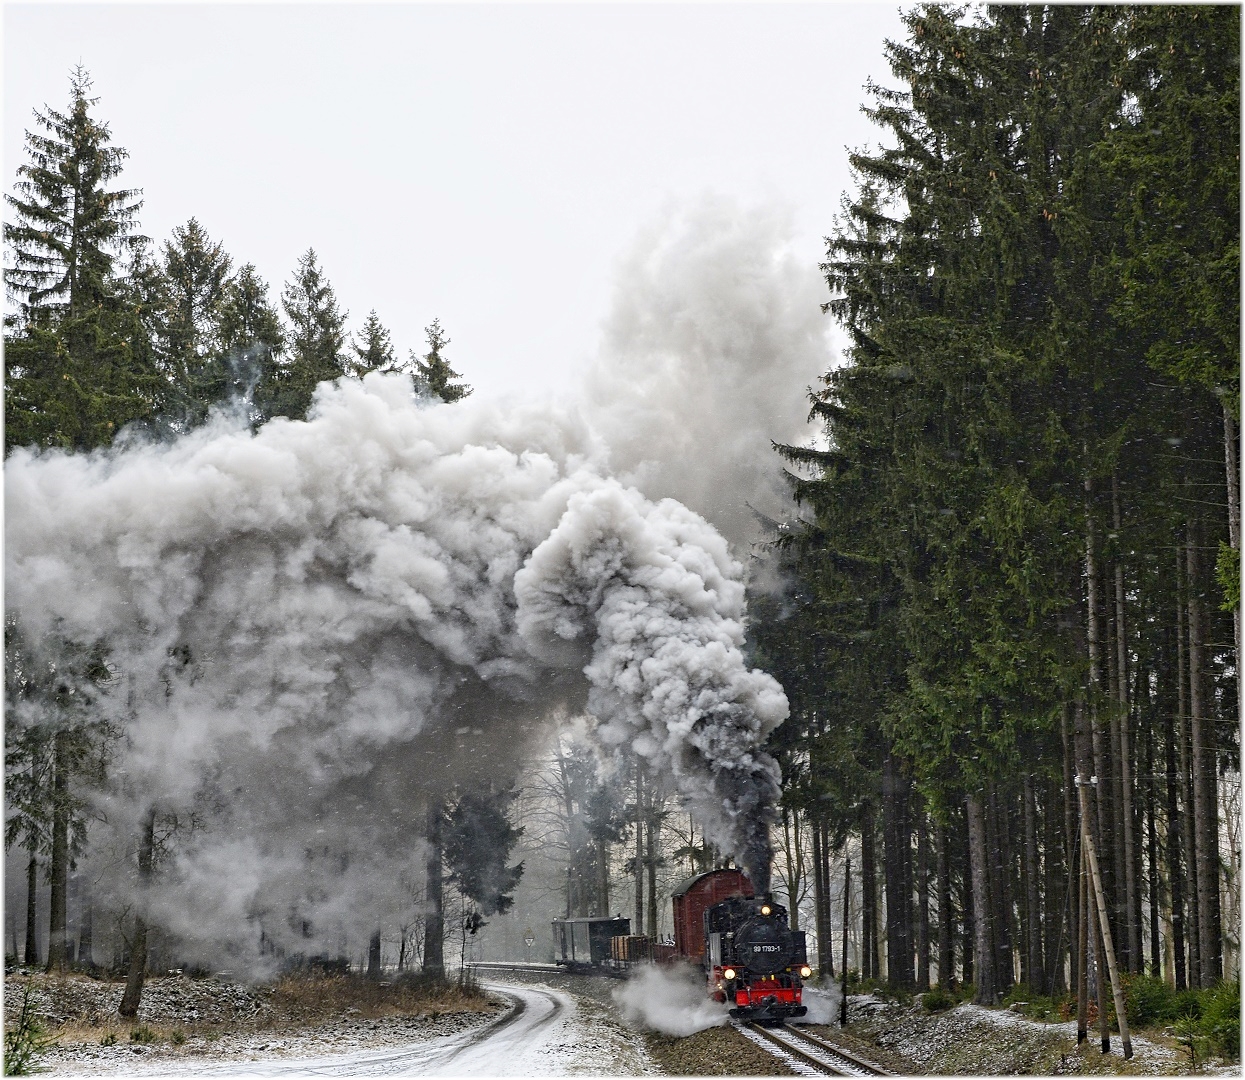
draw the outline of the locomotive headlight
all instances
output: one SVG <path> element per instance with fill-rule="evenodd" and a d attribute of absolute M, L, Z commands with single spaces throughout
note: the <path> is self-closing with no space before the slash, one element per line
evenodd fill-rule
<path fill-rule="evenodd" d="M 735 969 L 729 967 L 724 970 L 723 975 L 726 980 L 730 981 L 736 978 L 736 973 Z"/>
<path fill-rule="evenodd" d="M 760 908 L 760 914 L 763 916 L 770 916 L 772 909 L 767 903 Z"/>
<path fill-rule="evenodd" d="M 807 965 L 803 965 L 799 970 L 800 976 L 803 978 L 807 978 L 811 976 L 813 970 Z"/>

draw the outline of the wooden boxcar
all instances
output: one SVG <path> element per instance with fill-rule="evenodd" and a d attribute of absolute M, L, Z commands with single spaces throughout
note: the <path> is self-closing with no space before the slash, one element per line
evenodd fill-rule
<path fill-rule="evenodd" d="M 738 869 L 721 869 L 686 879 L 673 894 L 673 911 L 676 955 L 703 965 L 706 946 L 704 915 L 707 909 L 732 897 L 752 898 L 755 892 L 749 879 Z"/>

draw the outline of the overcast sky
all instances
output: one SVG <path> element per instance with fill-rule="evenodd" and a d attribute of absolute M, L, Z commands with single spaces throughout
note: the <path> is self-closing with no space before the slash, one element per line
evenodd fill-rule
<path fill-rule="evenodd" d="M 617 263 L 639 232 L 671 203 L 712 192 L 750 204 L 779 201 L 792 208 L 797 254 L 815 264 L 849 181 L 847 149 L 877 141 L 877 131 L 860 112 L 866 79 L 890 82 L 882 41 L 902 34 L 897 4 L 715 5 L 8 5 L 4 6 L 4 178 L 10 191 L 34 107 L 66 105 L 69 70 L 79 61 L 89 69 L 114 141 L 131 152 L 123 181 L 144 191 L 143 232 L 159 242 L 194 215 L 238 262 L 254 262 L 276 296 L 302 251 L 314 246 L 354 329 L 374 307 L 401 351 L 423 344 L 422 328 L 437 315 L 453 340 L 449 358 L 481 390 L 558 388 L 596 351 Z"/>

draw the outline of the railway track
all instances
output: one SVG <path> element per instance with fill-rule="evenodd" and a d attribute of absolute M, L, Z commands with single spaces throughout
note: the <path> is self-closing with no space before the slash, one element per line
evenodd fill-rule
<path fill-rule="evenodd" d="M 742 1034 L 790 1067 L 799 1075 L 812 1076 L 857 1076 L 892 1075 L 885 1070 L 822 1038 L 786 1024 L 775 1029 L 756 1024 L 733 1020 L 732 1025 Z"/>

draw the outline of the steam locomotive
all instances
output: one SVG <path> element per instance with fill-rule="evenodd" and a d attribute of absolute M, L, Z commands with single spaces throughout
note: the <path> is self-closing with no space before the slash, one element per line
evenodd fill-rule
<path fill-rule="evenodd" d="M 725 868 L 688 879 L 673 895 L 675 939 L 672 947 L 629 936 L 630 922 L 624 918 L 557 919 L 553 923 L 556 963 L 573 971 L 623 975 L 639 962 L 684 960 L 699 965 L 705 974 L 709 996 L 731 1006 L 731 1017 L 775 1024 L 808 1012 L 802 1001 L 803 979 L 809 977 L 804 932 L 789 929 L 787 909 L 767 895 L 757 899 L 749 879 L 738 870 Z"/>

